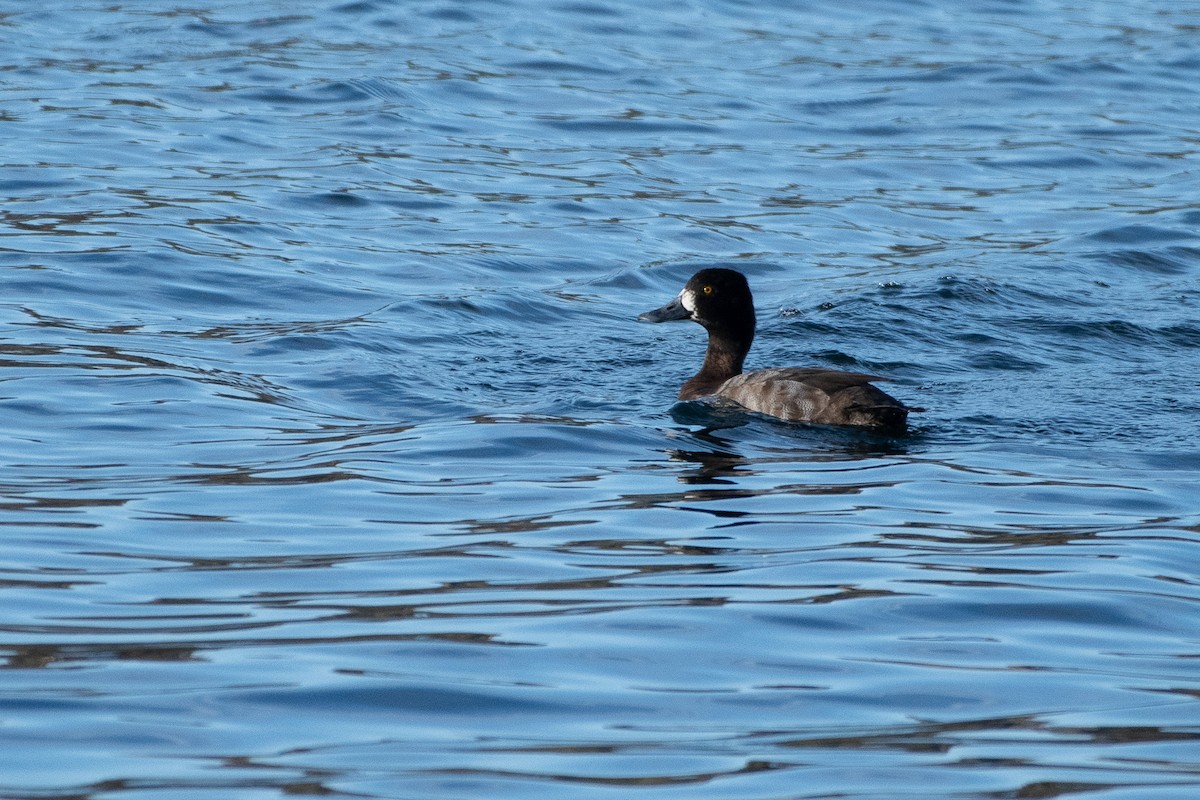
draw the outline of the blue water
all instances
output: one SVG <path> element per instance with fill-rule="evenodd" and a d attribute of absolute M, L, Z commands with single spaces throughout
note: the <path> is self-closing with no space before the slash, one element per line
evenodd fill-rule
<path fill-rule="evenodd" d="M 0 798 L 598 798 L 790 800 L 805 798 L 1195 798 L 1200 792 L 1200 279 L 1200 6 L 1169 0 L 794 3 L 462 2 L 46 3 L 0 14 Z M 715 264 L 745 271 L 755 289 L 761 325 L 748 366 L 820 364 L 889 375 L 895 396 L 926 409 L 903 438 L 800 426 L 673 402 L 704 348 L 698 325 L 640 326 L 635 315 L 669 300 L 694 270 Z"/>

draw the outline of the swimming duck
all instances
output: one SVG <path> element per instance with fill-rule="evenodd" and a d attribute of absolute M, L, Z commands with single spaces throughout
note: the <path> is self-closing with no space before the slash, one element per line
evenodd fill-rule
<path fill-rule="evenodd" d="M 710 268 L 696 272 L 676 298 L 663 307 L 640 315 L 638 319 L 652 323 L 688 319 L 698 322 L 708 331 L 709 339 L 704 362 L 699 372 L 683 384 L 678 396 L 681 401 L 708 398 L 731 401 L 747 409 L 786 420 L 839 425 L 853 425 L 900 430 L 904 429 L 910 408 L 871 384 L 884 379 L 877 376 L 820 368 L 773 368 L 742 372 L 743 363 L 754 339 L 756 322 L 752 295 L 745 276 L 731 269 Z"/>

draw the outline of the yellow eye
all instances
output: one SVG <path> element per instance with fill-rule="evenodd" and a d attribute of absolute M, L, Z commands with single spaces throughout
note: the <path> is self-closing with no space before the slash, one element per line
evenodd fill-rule
<path fill-rule="evenodd" d="M 702 287 L 702 292 L 706 295 L 711 295 L 715 289 L 710 285 L 706 285 Z"/>

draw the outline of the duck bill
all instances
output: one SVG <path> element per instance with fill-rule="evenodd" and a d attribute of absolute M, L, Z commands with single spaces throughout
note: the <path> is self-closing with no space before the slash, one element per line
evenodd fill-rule
<path fill-rule="evenodd" d="M 661 308 L 640 314 L 638 318 L 641 321 L 656 323 L 670 321 L 691 319 L 692 314 L 683 304 L 680 297 L 676 298 Z"/>

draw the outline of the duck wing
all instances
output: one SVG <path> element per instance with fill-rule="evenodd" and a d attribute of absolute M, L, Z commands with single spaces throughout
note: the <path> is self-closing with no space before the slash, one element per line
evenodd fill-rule
<path fill-rule="evenodd" d="M 902 403 L 874 386 L 872 382 L 887 379 L 874 375 L 817 368 L 773 368 L 743 373 L 729 379 L 716 390 L 715 396 L 730 400 L 750 410 L 788 420 L 843 425 L 857 425 L 901 429 L 905 426 L 909 409 Z"/>

